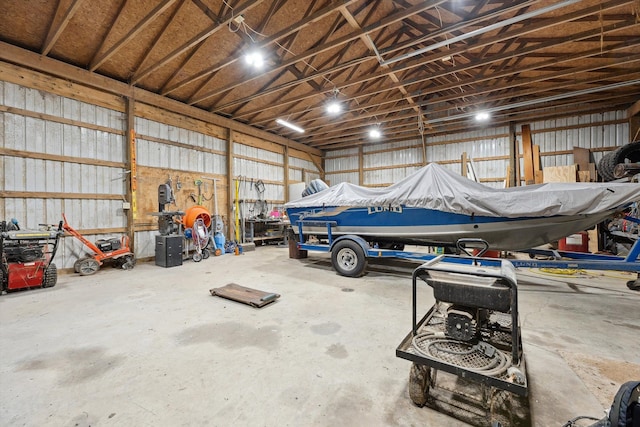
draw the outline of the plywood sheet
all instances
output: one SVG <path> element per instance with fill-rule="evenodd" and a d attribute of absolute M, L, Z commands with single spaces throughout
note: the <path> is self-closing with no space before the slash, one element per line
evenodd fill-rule
<path fill-rule="evenodd" d="M 575 147 L 574 145 L 573 150 L 574 163 L 578 165 L 578 169 L 582 171 L 588 170 L 588 166 L 590 162 L 590 150 L 580 147 Z"/>
<path fill-rule="evenodd" d="M 568 166 L 562 166 L 548 167 L 544 168 L 544 177 L 543 182 L 547 183 L 552 182 L 576 182 L 577 173 L 576 165 L 570 165 Z"/>
<path fill-rule="evenodd" d="M 591 180 L 591 175 L 589 170 L 583 171 L 585 170 L 579 170 L 578 173 L 578 181 L 581 182 L 590 182 Z"/>

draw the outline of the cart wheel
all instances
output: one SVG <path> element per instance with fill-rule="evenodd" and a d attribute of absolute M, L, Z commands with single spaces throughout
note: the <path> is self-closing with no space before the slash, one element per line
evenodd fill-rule
<path fill-rule="evenodd" d="M 80 271 L 80 265 L 84 260 L 91 259 L 91 257 L 89 257 L 85 256 L 85 257 L 80 258 L 74 262 L 74 269 L 75 273 L 79 273 Z"/>
<path fill-rule="evenodd" d="M 203 250 L 202 248 L 202 258 L 204 259 L 208 259 L 210 256 L 210 251 L 208 249 L 204 248 Z"/>
<path fill-rule="evenodd" d="M 132 255 L 126 255 L 122 258 L 124 258 L 124 262 L 122 264 L 122 269 L 127 270 L 129 270 L 133 269 L 136 263 L 135 257 Z"/>
<path fill-rule="evenodd" d="M 47 288 L 55 286 L 57 282 L 57 268 L 54 263 L 50 263 L 45 270 L 43 275 L 42 286 L 43 288 Z"/>
<path fill-rule="evenodd" d="M 342 240 L 337 243 L 331 251 L 332 257 L 332 264 L 335 270 L 341 275 L 349 277 L 358 277 L 364 274 L 367 264 L 367 260 L 363 249 L 359 244 L 351 240 Z"/>
<path fill-rule="evenodd" d="M 201 254 L 196 252 L 194 254 L 193 252 L 192 258 L 194 262 L 200 262 L 203 258 Z"/>
<path fill-rule="evenodd" d="M 100 267 L 98 261 L 93 258 L 87 258 L 82 260 L 79 264 L 79 272 L 81 276 L 91 275 L 98 271 Z"/>
<path fill-rule="evenodd" d="M 428 393 L 431 383 L 431 368 L 424 365 L 419 365 L 414 363 L 411 367 L 409 381 L 409 395 L 414 404 L 422 408 L 426 403 L 428 399 Z"/>

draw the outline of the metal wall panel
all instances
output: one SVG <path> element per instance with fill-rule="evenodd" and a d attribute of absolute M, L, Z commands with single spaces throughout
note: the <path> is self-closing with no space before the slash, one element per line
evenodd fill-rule
<path fill-rule="evenodd" d="M 359 175 L 356 171 L 351 173 L 325 173 L 325 181 L 331 185 L 334 185 L 343 182 L 347 182 L 355 184 L 358 184 Z"/>
<path fill-rule="evenodd" d="M 608 112 L 533 122 L 531 124 L 533 143 L 540 146 L 542 167 L 563 166 L 573 164 L 573 156 L 570 152 L 574 147 L 578 147 L 597 150 L 592 152 L 593 159 L 596 164 L 607 151 L 600 151 L 596 149 L 619 147 L 629 142 L 629 127 L 626 118 L 626 112 L 622 110 Z M 522 151 L 522 143 L 520 137 L 519 142 L 520 153 Z M 624 121 L 621 123 L 604 123 L 611 121 Z M 521 171 L 524 164 L 521 159 Z"/>

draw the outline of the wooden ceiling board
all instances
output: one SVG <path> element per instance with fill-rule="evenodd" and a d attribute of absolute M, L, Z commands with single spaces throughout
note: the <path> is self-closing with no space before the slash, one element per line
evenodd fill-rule
<path fill-rule="evenodd" d="M 581 113 L 609 108 L 627 108 L 640 98 L 640 87 L 636 70 L 640 69 L 640 8 L 636 0 L 486 0 L 168 0 L 171 5 L 146 22 L 150 12 L 166 3 L 159 0 L 126 0 L 103 0 L 99 2 L 78 0 L 44 1 L 5 0 L 1 3 L 0 40 L 60 60 L 173 99 L 314 146 L 329 148 L 370 143 L 364 133 L 373 121 L 394 133 L 386 139 L 417 137 L 417 114 L 423 114 L 429 134 L 479 126 L 466 115 L 480 108 L 495 109 L 490 125 L 566 113 L 572 110 Z M 242 55 L 252 47 L 261 46 L 268 59 L 263 71 L 248 70 Z M 275 125 L 276 118 L 285 116 L 309 129 L 302 136 Z M 325 104 L 335 93 L 348 110 L 333 118 L 325 113 Z M 241 13 L 245 22 L 239 24 L 230 20 Z M 507 21 L 522 16 L 529 17 L 520 23 Z M 548 102 L 550 95 L 561 99 Z"/>
<path fill-rule="evenodd" d="M 37 50 L 41 47 L 45 40 L 49 26 L 55 15 L 56 9 L 56 3 L 48 0 L 33 0 L 29 2 L 22 0 L 3 0 L 0 4 L 0 36 L 0 40 L 32 50 Z"/>

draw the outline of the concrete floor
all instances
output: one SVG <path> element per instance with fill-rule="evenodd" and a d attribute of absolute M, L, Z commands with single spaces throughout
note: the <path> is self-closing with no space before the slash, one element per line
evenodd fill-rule
<path fill-rule="evenodd" d="M 239 256 L 229 255 L 168 269 L 141 262 L 132 272 L 106 268 L 93 276 L 61 275 L 55 288 L 26 291 L 0 296 L 0 425 L 7 426 L 379 426 L 460 426 L 465 424 L 431 410 L 412 405 L 407 390 L 410 362 L 394 357 L 396 347 L 411 328 L 411 268 L 371 268 L 365 278 L 349 279 L 333 273 L 326 254 L 312 254 L 305 260 L 288 259 L 288 249 L 269 246 Z M 524 269 L 519 275 L 522 332 L 528 368 L 533 425 L 542 426 L 560 425 L 578 415 L 601 416 L 621 382 L 640 378 L 640 293 L 629 291 L 624 284 L 630 277 L 616 271 L 578 277 L 558 277 Z M 231 282 L 283 295 L 275 304 L 259 309 L 211 296 L 208 290 Z M 425 310 L 434 303 L 426 284 L 421 295 Z"/>

